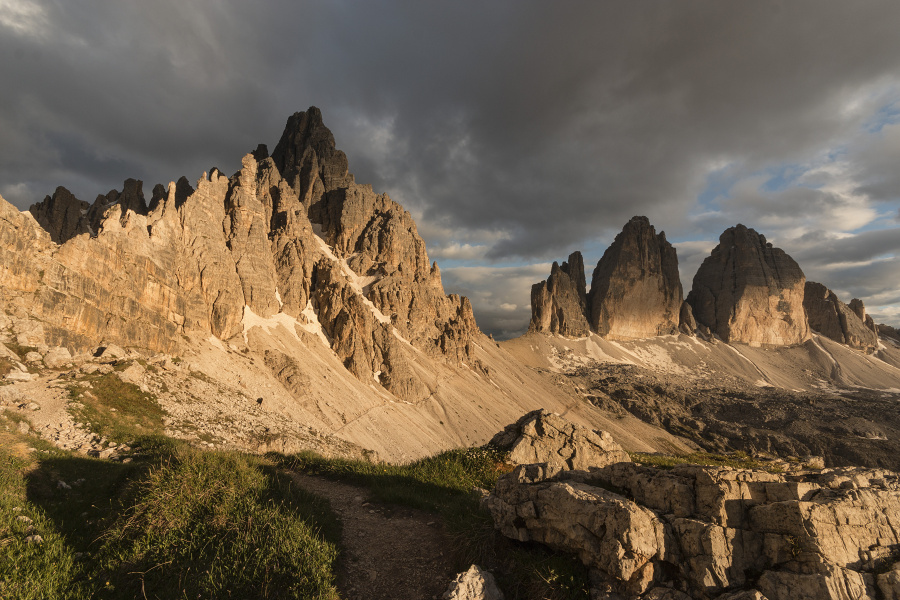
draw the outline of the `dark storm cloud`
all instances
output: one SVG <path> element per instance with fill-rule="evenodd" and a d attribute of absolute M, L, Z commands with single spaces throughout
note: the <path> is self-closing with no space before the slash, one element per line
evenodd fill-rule
<path fill-rule="evenodd" d="M 186 175 L 192 180 L 214 165 L 230 173 L 259 141 L 274 146 L 288 114 L 319 105 L 359 180 L 389 193 L 413 212 L 435 256 L 460 261 L 482 260 L 478 269 L 563 259 L 572 249 L 602 245 L 634 214 L 645 214 L 699 264 L 698 250 L 739 220 L 778 240 L 793 240 L 817 230 L 838 234 L 864 225 L 900 205 L 900 131 L 896 109 L 900 87 L 900 4 L 888 1 L 708 2 L 378 2 L 128 2 L 0 1 L 0 141 L 0 193 L 22 208 L 63 184 L 87 201 L 133 177 L 145 179 L 145 188 Z M 526 320 L 527 285 L 500 290 L 496 278 L 482 277 L 479 284 L 467 283 L 484 328 L 509 332 L 510 315 Z M 463 279 L 447 277 L 448 289 L 463 291 Z M 784 165 L 794 165 L 798 181 L 785 181 Z M 797 246 L 829 254 L 831 245 Z"/>

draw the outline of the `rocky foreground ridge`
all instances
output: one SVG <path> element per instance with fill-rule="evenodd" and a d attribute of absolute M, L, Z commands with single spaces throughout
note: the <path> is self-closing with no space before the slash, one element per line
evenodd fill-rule
<path fill-rule="evenodd" d="M 520 541 L 533 541 L 576 554 L 592 571 L 592 597 L 613 600 L 677 600 L 708 599 L 799 600 L 900 598 L 900 476 L 895 472 L 857 468 L 823 469 L 817 458 L 782 472 L 684 464 L 667 470 L 633 463 L 605 433 L 580 429 L 556 415 L 540 411 L 527 415 L 494 441 L 513 449 L 513 454 L 535 459 L 502 477 L 484 502 L 502 534 Z"/>

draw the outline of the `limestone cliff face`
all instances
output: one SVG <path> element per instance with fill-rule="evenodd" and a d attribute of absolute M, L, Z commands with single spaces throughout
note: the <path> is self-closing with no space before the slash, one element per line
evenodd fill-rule
<path fill-rule="evenodd" d="M 597 333 L 614 338 L 627 339 L 648 337 L 677 333 L 680 323 L 683 293 L 679 275 L 676 252 L 662 232 L 658 236 L 646 217 L 633 217 L 604 254 L 593 273 L 590 296 L 590 323 Z"/>
<path fill-rule="evenodd" d="M 867 315 L 862 301 L 853 298 L 849 306 L 840 301 L 833 292 L 820 283 L 807 281 L 805 285 L 804 305 L 811 329 L 831 339 L 867 353 L 873 353 L 878 348 L 878 338 L 871 317 Z"/>
<path fill-rule="evenodd" d="M 298 326 L 321 327 L 342 363 L 361 380 L 380 384 L 404 399 L 427 397 L 428 391 L 405 364 L 404 342 L 438 359 L 473 362 L 472 336 L 479 334 L 468 299 L 445 295 L 437 265 L 430 265 L 424 244 L 409 213 L 386 196 L 354 182 L 345 156 L 336 146 L 317 108 L 292 115 L 271 158 L 263 145 L 243 158 L 241 170 L 229 179 L 214 169 L 192 186 L 184 178 L 166 187 L 156 186 L 148 207 L 139 181 L 127 180 L 122 190 L 99 196 L 93 206 L 81 201 L 62 188 L 23 214 L 0 198 L 0 299 L 44 322 L 47 342 L 76 348 L 91 347 L 103 341 L 167 352 L 178 351 L 185 333 L 210 334 L 222 340 L 241 341 L 249 314 L 264 319 L 282 313 L 297 320 Z"/>
<path fill-rule="evenodd" d="M 576 251 L 570 255 L 568 260 L 561 267 L 554 261 L 551 271 L 550 277 L 545 281 L 533 285 L 531 295 L 532 317 L 529 330 L 533 332 L 539 331 L 559 334 L 571 337 L 581 337 L 590 334 L 590 328 L 586 315 L 586 286 L 583 261 L 581 253 Z"/>
<path fill-rule="evenodd" d="M 657 233 L 646 217 L 633 217 L 604 254 L 593 273 L 590 293 L 586 294 L 583 261 L 580 251 L 573 253 L 561 268 L 554 262 L 550 278 L 532 287 L 532 318 L 529 331 L 556 333 L 572 337 L 584 336 L 593 331 L 601 335 L 617 339 L 633 339 L 678 333 L 679 329 L 692 336 L 696 327 L 689 308 L 685 308 L 675 249 L 668 243 L 663 232 Z"/>
<path fill-rule="evenodd" d="M 704 325 L 727 342 L 739 342 L 757 346 L 763 345 L 780 346 L 799 344 L 809 338 L 809 326 L 803 304 L 805 277 L 797 263 L 782 250 L 765 241 L 765 237 L 741 224 L 726 230 L 720 237 L 720 242 L 702 264 L 694 278 L 692 289 L 687 299 L 698 323 Z"/>

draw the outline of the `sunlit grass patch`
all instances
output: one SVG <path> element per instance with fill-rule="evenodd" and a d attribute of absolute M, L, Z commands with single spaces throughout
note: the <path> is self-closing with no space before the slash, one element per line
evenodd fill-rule
<path fill-rule="evenodd" d="M 163 419 L 166 414 L 152 394 L 144 392 L 136 385 L 122 381 L 116 373 L 109 373 L 101 376 L 84 379 L 92 385 L 87 389 L 77 384 L 69 386 L 70 398 L 76 402 L 75 407 L 70 404 L 69 410 L 75 420 L 91 424 L 91 430 L 116 442 L 126 442 L 137 436 L 163 433 L 164 429 Z"/>

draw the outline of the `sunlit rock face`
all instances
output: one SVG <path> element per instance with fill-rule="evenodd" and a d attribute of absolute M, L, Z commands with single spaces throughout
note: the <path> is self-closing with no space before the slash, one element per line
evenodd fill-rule
<path fill-rule="evenodd" d="M 646 217 L 634 217 L 629 221 L 604 254 L 593 273 L 590 295 L 590 322 L 593 329 L 601 335 L 616 339 L 632 339 L 677 333 L 680 323 L 683 293 L 679 275 L 676 251 L 667 240 L 663 232 L 657 233 Z"/>
<path fill-rule="evenodd" d="M 127 180 L 121 192 L 113 190 L 90 205 L 61 188 L 23 214 L 0 198 L 0 299 L 44 323 L 48 343 L 76 348 L 92 347 L 101 341 L 165 352 L 177 351 L 186 333 L 210 334 L 224 341 L 242 334 L 247 311 L 263 319 L 282 313 L 300 320 L 316 319 L 347 369 L 362 381 L 378 383 L 404 399 L 416 399 L 429 393 L 405 363 L 409 345 L 429 356 L 474 365 L 472 337 L 478 333 L 469 299 L 444 293 L 438 267 L 429 262 L 425 245 L 410 214 L 386 195 L 356 183 L 318 108 L 291 115 L 271 158 L 263 145 L 243 157 L 241 169 L 230 178 L 213 169 L 192 185 L 185 179 L 155 188 L 148 207 L 140 181 Z"/>
<path fill-rule="evenodd" d="M 756 346 L 784 346 L 800 344 L 809 338 L 809 327 L 803 303 L 806 279 L 798 264 L 782 250 L 767 243 L 764 236 L 741 224 L 726 230 L 720 237 L 720 242 L 703 262 L 694 278 L 692 289 L 687 299 L 692 308 L 696 321 L 727 342 L 738 342 Z"/>

